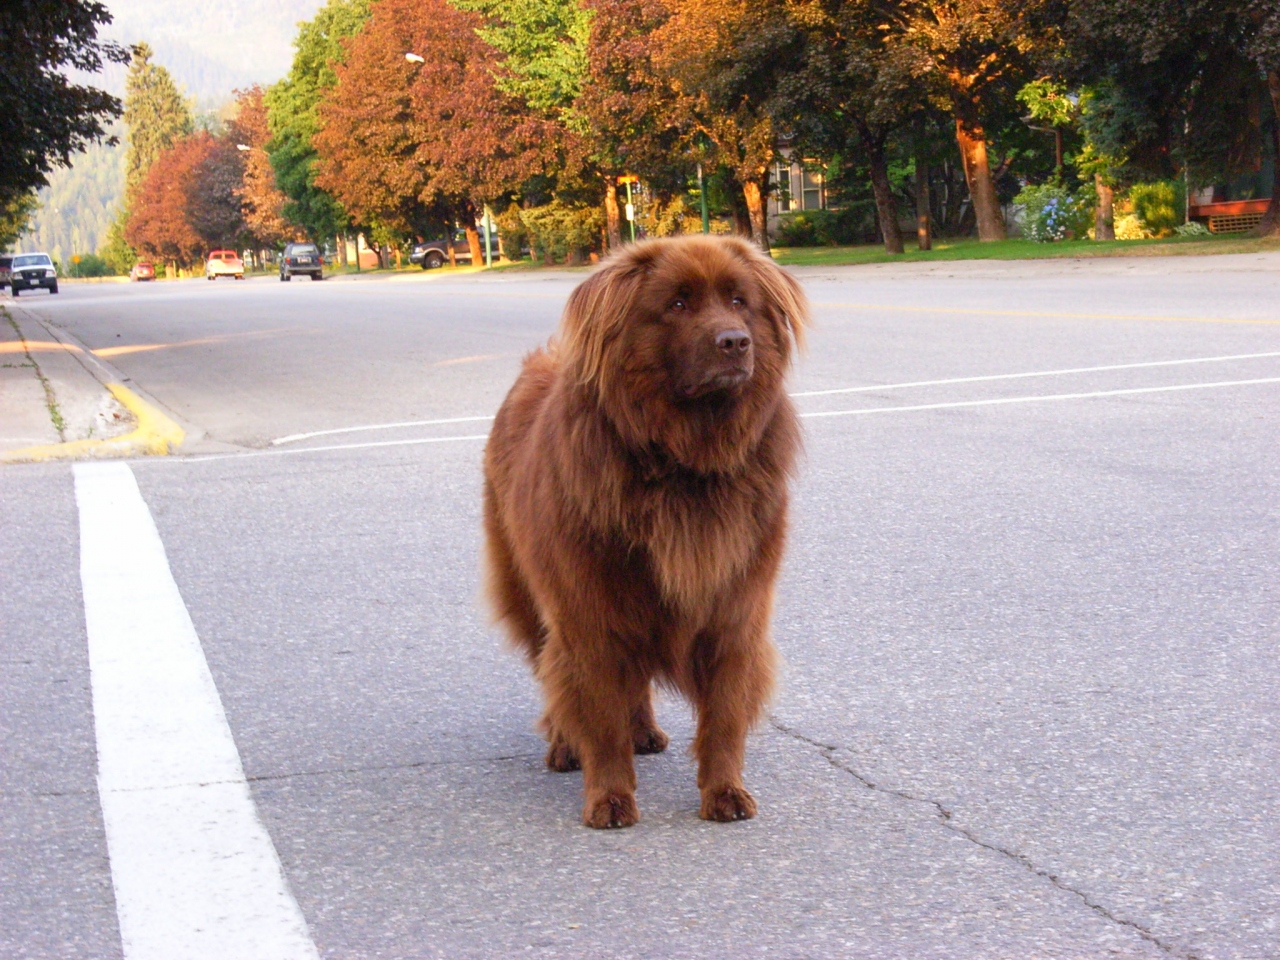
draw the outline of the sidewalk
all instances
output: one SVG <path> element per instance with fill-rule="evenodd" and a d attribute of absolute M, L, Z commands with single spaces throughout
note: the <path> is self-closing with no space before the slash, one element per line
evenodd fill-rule
<path fill-rule="evenodd" d="M 0 456 L 23 448 L 77 441 L 108 439 L 128 433 L 136 427 L 135 417 L 111 395 L 82 359 L 80 347 L 59 338 L 55 332 L 16 304 L 0 304 Z"/>

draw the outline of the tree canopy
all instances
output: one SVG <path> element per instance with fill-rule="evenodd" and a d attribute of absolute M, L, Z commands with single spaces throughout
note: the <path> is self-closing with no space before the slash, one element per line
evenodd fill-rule
<path fill-rule="evenodd" d="M 98 30 L 112 21 L 106 5 L 88 0 L 29 0 L 0 5 L 0 142 L 0 209 L 12 210 L 20 198 L 47 184 L 47 175 L 55 165 L 70 166 L 73 153 L 108 136 L 107 127 L 121 112 L 120 100 L 101 90 L 71 81 L 67 71 L 99 72 L 107 62 L 127 62 L 128 52 L 118 44 L 98 39 Z"/>

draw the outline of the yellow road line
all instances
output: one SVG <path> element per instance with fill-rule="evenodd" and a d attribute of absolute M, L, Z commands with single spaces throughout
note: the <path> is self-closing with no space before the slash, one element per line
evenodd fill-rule
<path fill-rule="evenodd" d="M 5 453 L 2 458 L 4 462 L 34 462 L 69 459 L 109 458 L 150 455 L 163 456 L 175 450 L 185 440 L 185 432 L 178 424 L 122 385 L 113 383 L 106 385 L 111 394 L 137 418 L 137 426 L 131 433 L 115 438 L 95 440 L 89 439 L 49 445 L 23 448 Z"/>
<path fill-rule="evenodd" d="M 1061 319 L 1167 322 L 1226 323 L 1265 325 L 1280 325 L 1280 320 L 1241 318 L 1221 318 L 1144 315 L 1094 314 L 985 309 L 946 307 L 910 307 L 880 304 L 822 301 L 814 301 L 813 306 L 848 308 L 848 309 L 935 314 L 953 314 L 983 316 L 1023 317 Z"/>

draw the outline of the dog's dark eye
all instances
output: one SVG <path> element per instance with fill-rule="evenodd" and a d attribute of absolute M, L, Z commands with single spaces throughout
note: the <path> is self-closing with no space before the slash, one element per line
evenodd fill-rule
<path fill-rule="evenodd" d="M 676 298 L 670 305 L 669 309 L 674 312 L 681 312 L 688 308 L 685 300 L 681 298 Z"/>
<path fill-rule="evenodd" d="M 744 298 L 740 296 L 735 296 L 732 300 L 732 304 L 736 307 L 743 307 L 747 304 Z"/>

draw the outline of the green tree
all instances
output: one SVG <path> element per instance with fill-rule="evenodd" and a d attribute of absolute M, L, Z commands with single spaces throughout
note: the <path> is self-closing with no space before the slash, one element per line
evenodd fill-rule
<path fill-rule="evenodd" d="M 454 0 L 454 7 L 483 14 L 487 22 L 478 30 L 480 37 L 503 54 L 502 71 L 497 80 L 499 89 L 520 97 L 535 111 L 563 117 L 574 126 L 571 110 L 581 91 L 588 68 L 588 45 L 593 11 L 577 0 Z"/>
<path fill-rule="evenodd" d="M 69 71 L 98 72 L 106 62 L 126 62 L 129 53 L 117 44 L 98 40 L 97 30 L 112 21 L 105 4 L 83 0 L 33 0 L 0 4 L 0 210 L 9 211 L 25 197 L 46 184 L 53 166 L 71 166 L 71 155 L 107 137 L 107 124 L 121 113 L 120 100 L 98 89 L 71 82 Z"/>
<path fill-rule="evenodd" d="M 346 231 L 351 226 L 347 211 L 333 195 L 317 185 L 317 153 L 312 141 L 319 127 L 317 112 L 320 102 L 337 81 L 336 66 L 346 61 L 346 41 L 360 32 L 370 15 L 370 0 L 330 0 L 311 21 L 302 24 L 294 44 L 295 54 L 289 74 L 266 92 L 265 100 L 271 139 L 267 147 L 277 184 L 288 199 L 283 208 L 284 218 L 302 227 L 316 242 Z"/>
<path fill-rule="evenodd" d="M 0 250 L 6 250 L 25 232 L 31 217 L 38 205 L 36 194 L 32 192 L 14 197 L 0 206 Z"/>
<path fill-rule="evenodd" d="M 125 233 L 128 218 L 120 214 L 112 223 L 108 230 L 106 238 L 98 252 L 99 256 L 104 260 L 117 275 L 127 274 L 137 259 L 137 254 L 126 238 Z"/>
<path fill-rule="evenodd" d="M 1093 96 L 1081 120 L 1086 134 L 1100 153 L 1117 159 L 1117 175 L 1124 181 L 1185 178 L 1192 186 L 1220 181 L 1240 172 L 1256 169 L 1268 151 L 1280 162 L 1280 135 L 1276 131 L 1280 97 L 1280 7 L 1275 0 L 1077 0 L 1062 12 L 1056 24 L 1063 38 L 1059 67 L 1066 80 L 1091 88 Z M 1280 179 L 1277 175 L 1265 229 L 1275 229 Z"/>
<path fill-rule="evenodd" d="M 146 43 L 135 46 L 126 81 L 124 118 L 128 128 L 128 149 L 126 159 L 126 203 L 158 156 L 193 131 L 193 121 L 189 107 L 167 70 L 151 60 L 153 52 Z"/>
<path fill-rule="evenodd" d="M 779 97 L 781 118 L 795 133 L 794 148 L 823 158 L 866 163 L 881 232 L 887 253 L 903 253 L 903 241 L 889 173 L 891 138 L 925 107 L 924 91 L 914 77 L 918 62 L 912 51 L 882 42 L 882 8 L 869 0 L 844 0 L 819 7 L 796 8 L 789 12 L 806 40 L 800 66 L 781 80 Z"/>

